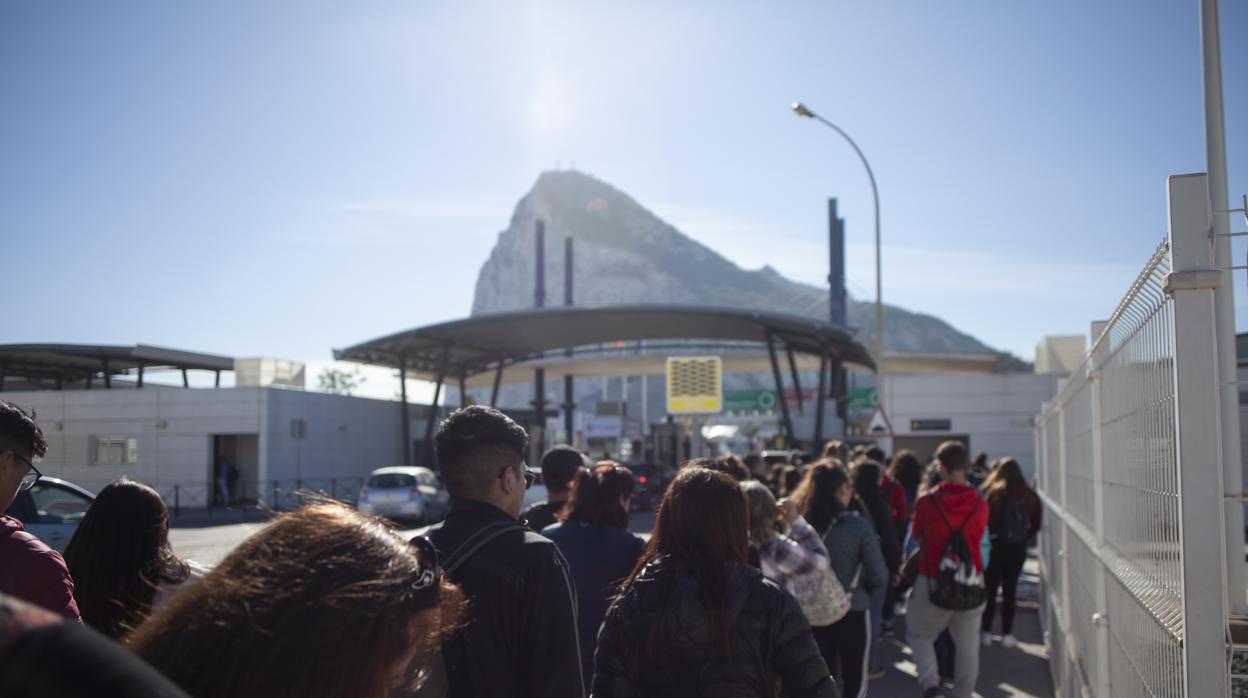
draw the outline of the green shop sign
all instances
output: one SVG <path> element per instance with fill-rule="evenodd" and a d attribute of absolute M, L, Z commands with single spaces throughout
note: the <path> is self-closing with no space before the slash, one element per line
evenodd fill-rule
<path fill-rule="evenodd" d="M 769 412 L 776 409 L 776 395 L 774 390 L 726 390 L 724 394 L 724 403 L 723 407 L 725 412 Z"/>
<path fill-rule="evenodd" d="M 849 388 L 847 392 L 848 410 L 852 412 L 871 412 L 875 407 L 877 400 L 877 389 L 874 387 L 859 387 L 855 388 Z"/>

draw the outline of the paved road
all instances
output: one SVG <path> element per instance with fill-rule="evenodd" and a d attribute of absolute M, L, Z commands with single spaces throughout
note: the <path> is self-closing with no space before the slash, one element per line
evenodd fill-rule
<path fill-rule="evenodd" d="M 215 565 L 243 540 L 263 527 L 266 523 L 253 521 L 209 526 L 181 527 L 175 522 L 170 532 L 171 543 L 176 554 L 207 565 Z M 638 533 L 648 535 L 653 525 L 654 513 L 634 513 L 631 517 L 630 529 Z"/>
<path fill-rule="evenodd" d="M 187 528 L 170 528 L 170 540 L 175 554 L 206 565 L 216 565 L 236 546 L 246 538 L 267 524 L 261 522 L 229 524 L 209 527 Z"/>

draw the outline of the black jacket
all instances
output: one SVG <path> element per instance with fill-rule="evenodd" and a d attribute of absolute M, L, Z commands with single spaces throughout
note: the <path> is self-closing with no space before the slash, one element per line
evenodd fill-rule
<path fill-rule="evenodd" d="M 576 603 L 568 565 L 553 543 L 537 533 L 514 530 L 491 541 L 456 570 L 452 578 L 468 597 L 467 625 L 442 646 L 453 698 L 584 698 L 576 620 Z M 473 533 L 492 523 L 519 523 L 497 507 L 481 502 L 454 499 L 447 520 L 424 531 L 437 549 L 441 560 L 449 558 Z"/>
<path fill-rule="evenodd" d="M 892 577 L 898 573 L 903 563 L 895 525 L 889 512 L 889 502 L 881 496 L 873 508 L 860 498 L 857 500 L 859 513 L 871 523 L 879 540 L 882 555 L 889 574 L 889 585 Z"/>
<path fill-rule="evenodd" d="M 566 503 L 545 501 L 546 502 L 535 503 L 520 513 L 522 522 L 535 532 L 541 533 L 544 528 L 557 523 L 556 517 L 563 509 Z"/>
<path fill-rule="evenodd" d="M 672 697 L 767 698 L 783 695 L 793 698 L 837 698 L 840 694 L 813 638 L 810 627 L 798 604 L 788 593 L 748 565 L 728 563 L 729 611 L 727 622 L 730 650 L 725 656 L 714 638 L 714 622 L 701 602 L 697 583 L 691 576 L 650 563 L 622 599 L 611 607 L 599 636 L 592 695 L 596 698 Z"/>

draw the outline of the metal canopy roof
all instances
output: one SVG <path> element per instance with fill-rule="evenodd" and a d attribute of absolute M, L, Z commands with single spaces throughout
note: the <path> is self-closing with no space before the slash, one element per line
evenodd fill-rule
<path fill-rule="evenodd" d="M 233 358 L 144 345 L 129 346 L 64 344 L 0 344 L 0 370 L 5 376 L 35 379 L 83 380 L 99 374 L 118 375 L 140 368 L 164 368 L 221 371 L 234 370 Z"/>
<path fill-rule="evenodd" d="M 573 354 L 601 352 L 618 342 L 646 341 L 646 350 L 663 348 L 662 340 L 677 342 L 694 339 L 725 343 L 754 343 L 762 350 L 771 336 L 780 348 L 790 348 L 796 352 L 819 355 L 873 369 L 876 363 L 870 353 L 842 327 L 804 317 L 758 311 L 702 307 L 630 305 L 626 306 L 562 306 L 483 315 L 409 330 L 334 351 L 335 359 L 392 367 L 404 366 L 412 377 L 426 376 L 466 377 L 495 369 L 501 364 L 512 364 L 571 349 Z"/>

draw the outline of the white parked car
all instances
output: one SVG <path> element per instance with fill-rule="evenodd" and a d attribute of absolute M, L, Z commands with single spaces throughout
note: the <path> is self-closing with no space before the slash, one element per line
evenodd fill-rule
<path fill-rule="evenodd" d="M 437 521 L 445 516 L 450 506 L 449 496 L 437 474 L 429 468 L 414 466 L 396 466 L 376 469 L 369 476 L 360 490 L 356 508 L 363 513 L 388 517 L 393 519 L 429 523 Z"/>
<path fill-rule="evenodd" d="M 79 523 L 95 498 L 92 493 L 70 482 L 52 477 L 42 476 L 29 491 L 19 491 L 14 502 L 4 513 L 21 521 L 28 532 L 37 537 L 54 550 L 63 551 L 76 530 Z"/>

